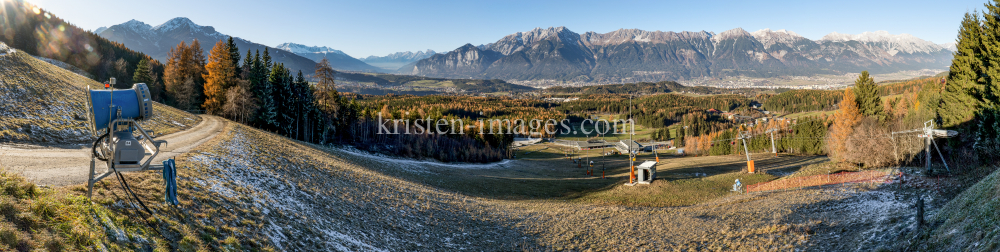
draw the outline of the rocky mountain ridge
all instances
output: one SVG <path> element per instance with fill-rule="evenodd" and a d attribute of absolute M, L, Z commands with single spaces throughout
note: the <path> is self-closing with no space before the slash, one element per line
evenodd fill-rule
<path fill-rule="evenodd" d="M 371 72 L 383 72 L 384 70 L 370 65 L 360 60 L 350 56 L 342 51 L 325 46 L 310 46 L 294 43 L 284 43 L 277 46 L 276 48 L 293 53 L 299 56 L 307 58 L 315 62 L 319 62 L 326 58 L 333 69 L 340 70 Z"/>
<path fill-rule="evenodd" d="M 869 32 L 855 35 L 832 33 L 819 40 L 810 40 L 792 31 L 763 29 L 752 33 L 737 27 L 718 34 L 711 32 L 671 32 L 622 29 L 606 33 L 587 32 L 580 34 L 563 27 L 551 27 L 546 29 L 538 28 L 508 35 L 495 42 L 477 46 L 473 49 L 466 45 L 451 52 L 435 55 L 400 68 L 399 73 L 438 77 L 520 80 L 553 80 L 595 82 L 620 82 L 682 80 L 694 78 L 736 76 L 764 77 L 790 75 L 837 74 L 866 70 L 877 73 L 925 69 L 945 69 L 950 62 L 951 51 L 939 45 L 905 34 L 894 35 L 885 31 Z"/>
<path fill-rule="evenodd" d="M 429 50 L 412 52 L 410 51 L 393 53 L 385 56 L 375 56 L 373 55 L 360 60 L 371 65 L 394 71 L 403 66 L 432 56 L 438 54 L 435 51 L 428 49 Z"/>
<path fill-rule="evenodd" d="M 217 31 L 211 26 L 202 26 L 185 17 L 179 17 L 167 21 L 162 24 L 153 26 L 134 19 L 127 22 L 95 31 L 98 35 L 107 39 L 121 43 L 130 49 L 142 52 L 162 62 L 166 62 L 169 51 L 183 41 L 189 44 L 194 40 L 198 40 L 206 56 L 218 40 L 226 40 L 231 36 Z M 247 50 L 263 52 L 266 48 L 274 62 L 282 63 L 293 71 L 302 71 L 307 74 L 314 72 L 316 63 L 312 58 L 303 56 L 281 49 L 267 46 L 233 36 L 234 42 L 240 50 L 241 55 L 246 54 Z M 347 62 L 345 63 L 332 64 L 336 70 L 372 70 L 377 69 L 347 56 L 333 53 L 334 56 L 323 55 Z M 336 62 L 332 58 L 331 63 Z"/>

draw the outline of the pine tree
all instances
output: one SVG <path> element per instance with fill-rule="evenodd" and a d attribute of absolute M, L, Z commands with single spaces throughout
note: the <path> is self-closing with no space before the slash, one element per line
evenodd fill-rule
<path fill-rule="evenodd" d="M 161 94 L 162 87 L 159 86 L 155 81 L 153 77 L 152 66 L 148 59 L 144 58 L 138 64 L 132 78 L 133 83 L 145 83 L 150 91 L 151 99 L 158 101 L 162 101 Z"/>
<path fill-rule="evenodd" d="M 862 116 L 859 111 L 858 104 L 855 98 L 855 92 L 850 88 L 845 89 L 843 98 L 840 104 L 840 109 L 834 115 L 834 123 L 830 130 L 830 153 L 834 158 L 839 160 L 844 154 L 847 148 L 846 144 L 848 139 L 853 133 L 853 129 L 861 120 Z"/>
<path fill-rule="evenodd" d="M 252 67 L 250 82 L 251 91 L 259 104 L 256 117 L 254 120 L 254 124 L 261 128 L 267 128 L 269 116 L 268 115 L 273 109 L 273 100 L 270 95 L 270 83 L 266 80 L 266 76 L 270 69 L 266 68 L 259 50 L 255 52 Z"/>
<path fill-rule="evenodd" d="M 204 93 L 204 80 L 203 75 L 205 71 L 206 58 L 198 40 L 194 39 L 185 54 L 189 56 L 188 61 L 185 65 L 187 71 L 186 75 L 191 78 L 193 83 L 192 90 L 193 94 L 192 98 L 194 102 L 192 105 L 196 107 L 201 107 L 205 100 Z"/>
<path fill-rule="evenodd" d="M 857 108 L 860 114 L 867 117 L 873 117 L 878 119 L 883 122 L 887 119 L 885 115 L 882 102 L 879 93 L 879 89 L 873 78 L 869 76 L 868 71 L 862 71 L 858 79 L 856 80 L 854 89 L 854 95 L 857 102 Z"/>
<path fill-rule="evenodd" d="M 262 90 L 265 94 L 265 99 L 266 99 L 262 105 L 265 127 L 270 130 L 279 131 L 281 130 L 280 126 L 282 119 L 278 106 L 282 106 L 283 102 L 279 99 L 283 98 L 280 96 L 281 88 L 283 65 L 278 63 L 269 68 L 270 72 L 266 76 L 266 80 L 262 82 L 264 89 Z M 265 50 L 265 56 L 267 56 L 267 50 Z"/>
<path fill-rule="evenodd" d="M 206 81 L 204 85 L 206 101 L 202 106 L 208 114 L 221 115 L 226 102 L 226 91 L 236 84 L 235 71 L 233 68 L 231 56 L 231 50 L 225 42 L 219 40 L 211 50 L 206 68 L 206 72 L 202 75 Z"/>
<path fill-rule="evenodd" d="M 677 129 L 676 134 L 677 135 L 675 139 L 674 144 L 677 147 L 684 147 L 685 135 L 685 130 L 683 126 Z"/>
<path fill-rule="evenodd" d="M 251 64 L 250 75 L 251 76 L 247 78 L 250 80 L 250 87 L 252 92 L 254 93 L 255 97 L 261 97 L 260 85 L 260 75 L 262 64 L 260 54 L 258 49 L 254 54 L 253 60 Z"/>
<path fill-rule="evenodd" d="M 296 79 L 298 94 L 300 98 L 299 107 L 300 105 L 300 117 L 301 139 L 310 142 L 314 141 L 312 136 L 315 135 L 316 129 L 320 128 L 318 124 L 320 117 L 319 111 L 315 105 L 316 100 L 312 88 L 300 69 Z"/>
<path fill-rule="evenodd" d="M 959 127 L 973 119 L 974 112 L 981 107 L 980 97 L 982 97 L 985 85 L 985 78 L 982 48 L 982 34 L 980 18 L 977 13 L 966 13 L 959 31 L 953 59 L 944 89 L 941 95 L 941 100 L 937 109 L 942 126 L 948 128 Z"/>
<path fill-rule="evenodd" d="M 235 75 L 233 76 L 239 76 L 241 71 L 239 63 L 240 63 L 241 57 L 239 49 L 234 42 L 233 37 L 228 37 L 227 46 L 228 47 L 231 61 L 232 69 L 234 69 Z"/>
<path fill-rule="evenodd" d="M 271 69 L 272 65 L 271 59 L 272 60 L 271 56 L 269 54 L 269 50 L 266 46 L 265 49 L 265 50 L 262 56 L 262 60 L 263 66 L 265 69 Z"/>
<path fill-rule="evenodd" d="M 982 55 L 981 60 L 985 70 L 982 76 L 985 86 L 979 98 L 983 108 L 993 107 L 998 105 L 998 95 L 1000 95 L 1000 78 L 994 78 L 994 76 L 1000 76 L 1000 3 L 994 1 L 985 5 L 987 9 L 983 16 L 984 19 L 982 29 L 981 42 L 982 48 L 980 52 Z"/>
<path fill-rule="evenodd" d="M 276 89 L 275 99 L 280 108 L 277 110 L 279 115 L 279 122 L 282 134 L 288 136 L 292 136 L 295 122 L 295 106 L 297 102 L 293 89 L 293 83 L 294 79 L 290 73 L 289 69 L 285 68 L 283 64 L 279 63 L 274 67 L 277 71 L 277 76 L 272 76 L 272 84 L 275 85 Z"/>
<path fill-rule="evenodd" d="M 151 68 L 148 59 L 142 59 L 137 66 L 132 78 L 134 83 L 145 83 L 149 84 L 152 82 L 151 75 Z"/>
<path fill-rule="evenodd" d="M 261 56 L 261 60 L 258 75 L 258 80 L 263 90 L 261 90 L 263 99 L 266 99 L 267 103 L 262 103 L 262 111 L 269 113 L 275 113 L 276 109 L 275 106 L 279 103 L 276 103 L 273 96 L 274 88 L 269 79 L 273 67 L 269 53 L 269 49 L 265 47 L 265 50 Z M 267 116 L 270 120 L 274 120 L 276 115 Z"/>
<path fill-rule="evenodd" d="M 248 49 L 246 56 L 243 60 L 243 63 L 241 68 L 240 69 L 240 73 L 239 75 L 241 79 L 245 80 L 250 81 L 251 75 L 253 68 L 253 58 L 250 50 Z"/>
<path fill-rule="evenodd" d="M 980 40 L 981 46 L 979 59 L 984 70 L 980 79 L 983 84 L 981 90 L 977 95 L 979 108 L 974 114 L 973 133 L 974 145 L 985 160 L 992 160 L 997 155 L 995 150 L 1000 149 L 1000 100 L 1000 78 L 994 78 L 1000 74 L 1000 2 L 993 1 L 985 5 L 987 9 L 983 16 Z"/>

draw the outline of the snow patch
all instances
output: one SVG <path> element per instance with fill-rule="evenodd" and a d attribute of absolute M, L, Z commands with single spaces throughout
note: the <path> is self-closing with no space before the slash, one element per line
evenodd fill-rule
<path fill-rule="evenodd" d="M 437 161 L 428 161 L 400 158 L 365 151 L 352 147 L 334 147 L 333 150 L 371 160 L 383 163 L 391 164 L 395 166 L 403 166 L 407 167 L 412 171 L 426 171 L 426 167 L 436 167 L 448 169 L 486 169 L 505 168 L 506 165 L 515 161 L 507 159 L 499 162 L 486 164 L 456 163 L 445 163 Z"/>
<path fill-rule="evenodd" d="M 854 41 L 871 44 L 877 44 L 892 55 L 896 55 L 896 52 L 913 53 L 926 53 L 940 51 L 946 49 L 941 46 L 906 33 L 895 35 L 891 34 L 886 30 L 871 32 L 864 32 L 860 34 L 845 34 L 834 32 L 824 36 L 820 41 L 833 41 L 837 42 Z"/>
<path fill-rule="evenodd" d="M 717 44 L 724 40 L 737 38 L 742 37 L 748 37 L 753 36 L 741 28 L 736 28 L 734 29 L 728 30 L 721 33 L 716 36 L 712 36 L 711 39 L 715 44 Z"/>
<path fill-rule="evenodd" d="M 298 186 L 287 174 L 269 169 L 267 164 L 243 132 L 235 129 L 231 140 L 220 143 L 220 154 L 201 152 L 188 159 L 203 165 L 211 170 L 200 178 L 192 179 L 197 183 L 218 194 L 239 202 L 248 202 L 242 199 L 250 198 L 247 207 L 253 206 L 259 209 L 266 216 L 278 211 L 282 215 L 293 213 L 298 216 L 320 221 L 309 224 L 306 229 L 290 226 L 284 226 L 269 219 L 263 231 L 264 235 L 280 250 L 285 250 L 290 243 L 297 242 L 285 234 L 290 233 L 292 237 L 300 237 L 306 234 L 319 235 L 318 239 L 322 241 L 329 247 L 344 250 L 385 251 L 353 237 L 366 235 L 361 233 L 351 235 L 330 230 L 331 227 L 336 228 L 336 224 L 329 221 L 325 215 L 327 209 L 313 203 L 318 196 L 306 191 Z M 281 157 L 276 158 L 284 165 L 295 166 L 295 163 Z"/>
<path fill-rule="evenodd" d="M 789 31 L 782 29 L 775 31 L 768 29 L 761 29 L 750 34 L 764 45 L 765 49 L 775 44 L 780 44 L 791 45 L 797 41 L 805 38 L 795 32 Z"/>
<path fill-rule="evenodd" d="M 335 54 L 348 55 L 340 50 L 333 49 L 329 47 L 323 46 L 306 46 L 301 44 L 291 43 L 284 43 L 275 47 L 275 48 L 298 54 L 304 53 L 308 54 L 315 53 L 330 53 Z"/>

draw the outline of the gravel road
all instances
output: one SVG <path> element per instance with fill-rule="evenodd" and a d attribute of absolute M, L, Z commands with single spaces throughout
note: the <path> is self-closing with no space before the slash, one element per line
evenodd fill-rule
<path fill-rule="evenodd" d="M 90 145 L 63 146 L 53 147 L 49 146 L 9 145 L 0 144 L 0 166 L 9 171 L 20 174 L 41 186 L 51 186 L 55 187 L 86 183 L 90 159 Z M 213 138 L 224 129 L 225 122 L 216 116 L 200 115 L 203 119 L 201 123 L 189 129 L 171 134 L 153 138 L 157 140 L 165 140 L 169 143 L 161 147 L 161 152 L 151 164 L 157 164 L 162 161 L 187 152 Z M 98 159 L 96 170 L 100 174 L 108 168 Z"/>

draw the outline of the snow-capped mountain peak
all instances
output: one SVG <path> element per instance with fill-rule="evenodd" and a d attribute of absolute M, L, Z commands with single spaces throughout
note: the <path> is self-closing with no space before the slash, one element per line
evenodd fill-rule
<path fill-rule="evenodd" d="M 107 39 L 123 44 L 133 50 L 140 51 L 162 62 L 166 62 L 170 54 L 170 50 L 175 49 L 179 43 L 191 43 L 195 40 L 199 41 L 202 50 L 206 56 L 218 41 L 227 41 L 231 36 L 219 32 L 212 26 L 195 24 L 190 18 L 178 17 L 152 27 L 142 22 L 134 20 L 112 26 L 99 32 L 98 35 Z M 241 57 L 251 56 L 245 52 L 260 53 L 269 49 L 273 62 L 283 63 L 286 67 L 295 71 L 312 72 L 315 68 L 316 61 L 328 58 L 333 68 L 339 70 L 364 71 L 378 71 L 379 69 L 346 55 L 342 52 L 324 47 L 319 48 L 311 51 L 330 52 L 330 54 L 306 54 L 300 55 L 287 51 L 289 48 L 277 49 L 232 36 L 233 42 L 239 49 Z M 297 47 L 305 48 L 305 46 L 297 45 Z"/>
<path fill-rule="evenodd" d="M 301 44 L 291 43 L 284 43 L 274 47 L 281 50 L 289 51 L 296 54 L 309 53 L 329 53 L 347 55 L 347 54 L 339 50 L 334 49 L 324 46 L 306 46 Z"/>
<path fill-rule="evenodd" d="M 763 44 L 765 48 L 769 48 L 772 45 L 780 43 L 783 44 L 791 44 L 801 39 L 806 39 L 798 34 L 794 32 L 781 29 L 773 31 L 767 28 L 765 29 L 759 30 L 750 34 Z"/>
<path fill-rule="evenodd" d="M 133 19 L 121 24 L 124 27 L 132 28 L 133 29 L 138 30 L 140 29 L 147 30 L 152 28 L 152 26 L 143 22 Z"/>
<path fill-rule="evenodd" d="M 400 52 L 393 53 L 383 57 L 375 56 L 373 55 L 366 58 L 366 60 L 371 59 L 373 60 L 383 58 L 389 60 L 414 61 L 432 56 L 437 53 L 429 48 L 425 51 L 418 51 L 414 52 L 410 51 Z"/>
<path fill-rule="evenodd" d="M 881 30 L 873 32 L 864 32 L 860 34 L 846 34 L 833 32 L 820 39 L 820 41 L 856 41 L 866 43 L 870 43 L 883 44 L 883 46 L 889 54 L 894 55 L 899 52 L 910 53 L 924 53 L 940 51 L 945 49 L 938 45 L 932 42 L 920 39 L 912 35 L 906 33 L 895 35 L 889 33 L 888 31 Z"/>
<path fill-rule="evenodd" d="M 570 42 L 575 41 L 580 39 L 580 35 L 573 32 L 565 27 L 561 26 L 559 27 L 551 27 L 544 29 L 537 27 L 527 32 L 518 32 L 508 35 L 494 43 L 489 43 L 485 45 L 479 46 L 480 49 L 497 51 L 505 55 L 508 55 L 523 48 L 524 46 L 534 44 L 535 42 L 547 39 L 551 37 L 555 37 L 562 41 Z"/>
<path fill-rule="evenodd" d="M 154 27 L 151 29 L 161 32 L 165 32 L 173 30 L 179 28 L 187 26 L 193 29 L 199 29 L 203 27 L 196 24 L 188 18 L 184 17 L 178 17 L 170 20 L 164 23 Z"/>
<path fill-rule="evenodd" d="M 956 42 L 948 42 L 950 43 L 937 44 L 943 48 L 953 52 L 957 51 L 957 49 Z"/>
<path fill-rule="evenodd" d="M 741 28 L 735 28 L 723 32 L 717 35 L 716 35 L 711 38 L 714 43 L 718 43 L 724 40 L 742 37 L 751 37 L 752 35 Z"/>

